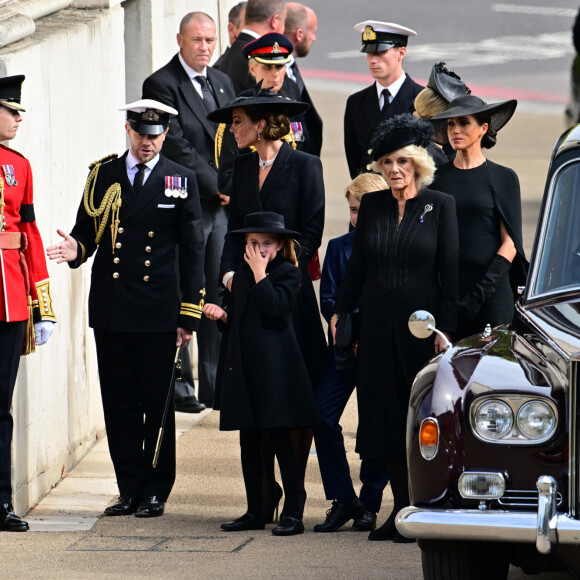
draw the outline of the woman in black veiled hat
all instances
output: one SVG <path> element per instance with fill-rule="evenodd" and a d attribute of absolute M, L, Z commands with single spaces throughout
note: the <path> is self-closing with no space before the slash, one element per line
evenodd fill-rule
<path fill-rule="evenodd" d="M 435 129 L 435 140 L 442 145 L 450 144 L 457 153 L 455 159 L 438 169 L 433 187 L 452 195 L 456 200 L 459 236 L 459 290 L 460 302 L 457 337 L 462 338 L 482 331 L 488 323 L 493 327 L 512 321 L 515 298 L 513 288 L 525 283 L 526 263 L 522 241 L 521 204 L 519 181 L 514 171 L 486 159 L 482 149 L 495 146 L 497 132 L 505 125 L 514 113 L 517 102 L 513 100 L 490 104 L 473 95 L 464 95 L 453 100 L 446 111 L 430 119 Z"/>
<path fill-rule="evenodd" d="M 308 265 L 321 243 L 324 221 L 325 193 L 320 158 L 294 149 L 282 138 L 290 131 L 290 117 L 307 109 L 308 104 L 288 99 L 263 88 L 258 84 L 251 90 L 242 92 L 234 101 L 208 115 L 209 120 L 230 125 L 240 151 L 253 147 L 253 152 L 240 153 L 234 160 L 229 208 L 228 232 L 242 228 L 246 215 L 256 212 L 272 211 L 283 215 L 286 227 L 301 233 L 298 259 L 302 280 L 293 317 L 293 324 L 312 385 L 317 384 L 326 349 L 326 340 L 321 321 L 316 297 Z M 233 275 L 243 257 L 243 243 L 235 236 L 226 235 L 219 273 L 224 286 L 230 289 Z M 301 470 L 301 511 L 306 499 L 304 479 L 312 438 L 312 429 L 294 429 L 291 434 Z M 268 470 L 265 466 L 264 517 L 266 522 L 271 521 L 282 493 L 274 478 L 273 457 Z M 216 384 L 216 400 L 220 386 Z"/>
<path fill-rule="evenodd" d="M 331 324 L 333 333 L 340 316 L 353 312 L 358 301 L 359 307 L 358 384 L 357 393 L 359 415 L 356 448 L 362 459 L 384 460 L 394 496 L 394 508 L 384 524 L 369 534 L 369 540 L 409 541 L 396 531 L 394 520 L 397 512 L 409 503 L 405 442 L 407 409 L 413 379 L 424 364 L 445 347 L 440 336 L 433 341 L 418 340 L 408 330 L 408 318 L 417 309 L 427 309 L 434 314 L 439 328 L 448 333 L 455 331 L 457 299 L 457 225 L 453 197 L 429 187 L 436 167 L 426 148 L 431 141 L 432 129 L 429 123 L 406 113 L 380 123 L 371 142 L 374 171 L 381 172 L 391 189 L 367 193 L 361 200 L 351 256 L 337 298 Z"/>

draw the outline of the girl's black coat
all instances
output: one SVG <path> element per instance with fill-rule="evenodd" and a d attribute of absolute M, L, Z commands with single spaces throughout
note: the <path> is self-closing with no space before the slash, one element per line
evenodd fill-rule
<path fill-rule="evenodd" d="M 232 430 L 253 428 L 298 427 L 312 426 L 318 420 L 313 393 L 306 367 L 302 358 L 292 323 L 292 312 L 301 282 L 301 271 L 279 256 L 267 266 L 267 277 L 256 284 L 251 270 L 245 262 L 237 270 L 233 280 L 231 300 L 228 306 L 228 319 L 222 345 L 223 361 L 220 384 L 216 393 L 220 411 L 220 430 Z"/>

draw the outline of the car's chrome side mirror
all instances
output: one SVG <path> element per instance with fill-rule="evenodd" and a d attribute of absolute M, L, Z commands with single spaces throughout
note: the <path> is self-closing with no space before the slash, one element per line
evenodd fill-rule
<path fill-rule="evenodd" d="M 443 332 L 437 329 L 435 325 L 435 319 L 431 313 L 424 310 L 418 310 L 411 314 L 409 318 L 408 324 L 410 332 L 417 338 L 423 339 L 430 337 L 434 331 L 445 340 L 445 350 L 448 350 L 451 346 L 451 344 Z"/>

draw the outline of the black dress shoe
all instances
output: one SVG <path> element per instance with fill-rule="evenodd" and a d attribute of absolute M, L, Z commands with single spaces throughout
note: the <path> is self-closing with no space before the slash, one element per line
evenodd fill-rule
<path fill-rule="evenodd" d="M 229 532 L 253 530 L 261 530 L 265 528 L 265 525 L 263 519 L 257 517 L 250 513 L 247 513 L 242 516 L 232 521 L 221 524 L 221 529 Z"/>
<path fill-rule="evenodd" d="M 314 526 L 314 532 L 320 532 L 324 533 L 329 532 L 335 532 L 351 519 L 357 519 L 361 518 L 365 510 L 358 498 L 357 498 L 350 503 L 340 503 L 336 500 L 333 500 L 332 507 L 328 510 L 325 522 Z"/>
<path fill-rule="evenodd" d="M 272 529 L 272 534 L 279 536 L 287 536 L 301 534 L 304 532 L 304 526 L 302 520 L 291 516 L 285 516 L 276 527 Z"/>
<path fill-rule="evenodd" d="M 143 497 L 140 502 L 135 513 L 135 517 L 158 517 L 164 514 L 164 503 L 158 496 L 152 495 Z"/>
<path fill-rule="evenodd" d="M 175 410 L 179 412 L 192 413 L 199 413 L 205 410 L 206 406 L 202 403 L 194 396 L 187 396 L 175 400 Z"/>
<path fill-rule="evenodd" d="M 375 529 L 377 516 L 374 512 L 365 509 L 362 514 L 362 515 L 354 519 L 352 526 L 354 528 L 361 531 L 371 531 Z"/>
<path fill-rule="evenodd" d="M 116 502 L 104 510 L 104 514 L 108 516 L 114 516 L 129 515 L 134 513 L 138 507 L 139 501 L 137 497 L 121 494 Z"/>
<path fill-rule="evenodd" d="M 368 538 L 371 541 L 389 541 L 394 539 L 396 533 L 398 533 L 395 526 L 395 515 L 391 514 L 384 524 L 378 528 L 370 532 Z"/>
<path fill-rule="evenodd" d="M 28 523 L 14 513 L 12 505 L 9 503 L 0 504 L 0 531 L 11 531 L 16 532 L 27 531 L 29 527 Z"/>

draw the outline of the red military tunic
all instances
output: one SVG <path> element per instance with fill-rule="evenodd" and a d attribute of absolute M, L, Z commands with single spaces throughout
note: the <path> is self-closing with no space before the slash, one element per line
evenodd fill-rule
<path fill-rule="evenodd" d="M 0 144 L 0 176 L 3 180 L 4 214 L 4 232 L 26 234 L 27 241 L 21 243 L 21 248 L 0 249 L 0 321 L 10 322 L 23 321 L 29 319 L 25 274 L 22 267 L 20 252 L 24 254 L 27 269 L 35 321 L 44 320 L 56 321 L 50 293 L 50 285 L 43 245 L 35 220 L 33 204 L 33 185 L 31 168 L 27 159 L 17 152 Z M 0 241 L 0 248 L 11 245 Z M 11 184 L 12 177 L 16 180 L 16 184 Z M 0 216 L 0 229 L 3 221 Z"/>

